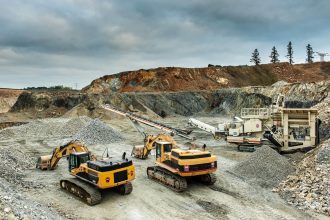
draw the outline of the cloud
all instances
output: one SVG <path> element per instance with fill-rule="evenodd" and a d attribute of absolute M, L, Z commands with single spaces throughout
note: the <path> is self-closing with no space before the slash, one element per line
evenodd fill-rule
<path fill-rule="evenodd" d="M 104 75 L 126 70 L 164 66 L 181 66 L 190 67 L 205 66 L 209 63 L 227 65 L 248 64 L 252 50 L 258 47 L 263 62 L 268 62 L 271 46 L 277 46 L 282 60 L 285 60 L 285 47 L 289 40 L 293 41 L 296 62 L 304 62 L 306 44 L 311 43 L 315 50 L 330 51 L 330 47 L 326 45 L 330 31 L 326 28 L 330 17 L 330 2 L 326 0 L 313 1 L 303 0 L 280 1 L 262 0 L 249 1 L 245 0 L 232 1 L 228 0 L 185 0 L 179 1 L 143 0 L 121 1 L 91 0 L 64 0 L 50 1 L 34 0 L 28 1 L 18 0 L 4 1 L 0 10 L 0 86 L 5 87 L 9 84 L 16 87 L 34 86 L 40 86 L 46 83 L 58 83 L 68 85 L 75 81 L 83 86 L 95 78 Z M 26 79 L 15 83 L 17 76 Z"/>

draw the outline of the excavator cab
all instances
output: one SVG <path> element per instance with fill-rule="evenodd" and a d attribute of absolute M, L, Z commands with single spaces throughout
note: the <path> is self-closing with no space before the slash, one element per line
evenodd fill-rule
<path fill-rule="evenodd" d="M 156 149 L 156 158 L 158 162 L 160 159 L 160 162 L 166 160 L 171 151 L 173 147 L 172 143 L 170 142 L 162 141 L 158 141 L 155 143 Z"/>
<path fill-rule="evenodd" d="M 69 171 L 71 171 L 71 170 L 79 167 L 81 165 L 79 164 L 87 163 L 85 162 L 90 161 L 90 153 L 86 152 L 74 152 L 69 155 Z"/>

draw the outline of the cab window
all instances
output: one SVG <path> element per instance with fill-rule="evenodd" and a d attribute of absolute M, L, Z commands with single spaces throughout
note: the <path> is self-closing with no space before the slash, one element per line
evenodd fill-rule
<path fill-rule="evenodd" d="M 164 144 L 164 152 L 171 152 L 172 148 L 172 144 Z"/>

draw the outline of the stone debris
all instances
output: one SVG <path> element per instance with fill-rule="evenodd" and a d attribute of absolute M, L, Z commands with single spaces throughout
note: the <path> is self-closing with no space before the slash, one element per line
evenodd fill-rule
<path fill-rule="evenodd" d="M 272 87 L 279 87 L 291 84 L 285 81 L 281 80 L 279 81 L 275 82 L 277 83 L 272 84 Z"/>
<path fill-rule="evenodd" d="M 227 216 L 228 212 L 229 214 L 228 207 L 224 205 L 219 205 L 209 201 L 201 200 L 197 200 L 197 202 L 196 203 L 209 213 L 215 217 L 217 219 L 229 219 Z"/>
<path fill-rule="evenodd" d="M 330 138 L 330 96 L 328 96 L 321 102 L 314 106 L 313 107 L 317 109 L 318 109 L 318 117 L 322 122 L 321 121 L 320 132 L 320 136 L 322 140 L 326 140 Z"/>
<path fill-rule="evenodd" d="M 328 97 L 321 102 L 314 106 L 312 107 L 318 109 L 319 117 L 321 119 L 322 123 L 326 124 L 330 124 L 330 97 Z"/>
<path fill-rule="evenodd" d="M 116 131 L 112 128 L 104 123 L 98 119 L 94 119 L 96 120 L 91 121 L 87 126 L 80 130 L 77 134 L 73 136 L 73 140 L 78 140 L 83 142 L 88 145 L 101 144 L 108 144 L 116 142 L 123 141 L 124 139 L 120 134 L 120 133 Z"/>
<path fill-rule="evenodd" d="M 19 219 L 29 219 L 33 220 L 46 219 L 52 220 L 52 219 L 56 220 L 65 219 L 59 215 L 56 211 L 37 202 L 30 199 L 26 196 L 19 192 L 14 185 L 10 184 L 4 179 L 0 178 L 0 219 L 10 219 L 14 220 Z"/>
<path fill-rule="evenodd" d="M 19 185 L 25 188 L 42 188 L 43 186 L 42 184 L 35 181 L 32 182 L 23 180 L 24 176 L 24 171 L 30 169 L 35 169 L 36 158 L 20 149 L 21 145 L 13 143 L 9 146 L 1 146 L 0 157 L 1 164 L 0 169 L 0 178 L 6 179 L 9 182 L 16 185 Z"/>
<path fill-rule="evenodd" d="M 0 140 L 5 140 L 11 138 L 15 136 L 15 133 L 12 128 L 7 128 L 0 131 Z"/>
<path fill-rule="evenodd" d="M 312 151 L 306 154 L 306 157 L 301 162 L 297 164 L 297 169 L 295 174 L 291 175 L 284 181 L 279 184 L 279 186 L 273 189 L 274 192 L 278 192 L 289 204 L 293 205 L 302 210 L 308 209 L 325 214 L 330 216 L 330 139 L 321 144 L 321 145 Z"/>
<path fill-rule="evenodd" d="M 267 188 L 272 188 L 276 186 L 290 174 L 295 171 L 293 167 L 288 160 L 288 159 L 281 155 L 273 149 L 267 146 L 263 146 L 259 148 L 247 158 L 237 164 L 228 171 L 229 172 L 243 179 L 252 184 L 256 184 L 262 187 Z"/>

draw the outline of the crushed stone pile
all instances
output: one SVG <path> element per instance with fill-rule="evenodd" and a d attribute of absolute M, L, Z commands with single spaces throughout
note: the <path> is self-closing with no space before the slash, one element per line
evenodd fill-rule
<path fill-rule="evenodd" d="M 18 136 L 25 137 L 33 137 L 37 136 L 39 137 L 54 136 L 60 130 L 62 126 L 66 121 L 63 121 L 63 119 L 43 119 L 41 120 L 36 120 L 24 125 L 13 128 L 15 133 L 18 138 Z"/>
<path fill-rule="evenodd" d="M 3 140 L 14 138 L 34 138 L 57 137 L 69 137 L 74 135 L 87 125 L 92 119 L 88 117 L 84 116 L 83 117 L 71 118 L 73 119 L 67 118 L 51 118 L 35 120 L 29 123 L 23 125 L 11 127 L 4 129 L 0 131 L 0 138 Z"/>
<path fill-rule="evenodd" d="M 52 118 L 37 120 L 31 122 L 20 126 L 16 126 L 4 129 L 0 131 L 0 136 L 1 140 L 4 140 L 16 138 L 20 139 L 33 138 L 37 139 L 52 138 L 68 139 L 73 140 L 78 140 L 83 142 L 88 145 L 99 144 L 108 144 L 124 140 L 120 133 L 115 130 L 98 119 L 92 119 L 88 117 L 84 116 L 85 117 L 71 118 Z"/>
<path fill-rule="evenodd" d="M 124 139 L 119 132 L 118 132 L 98 119 L 95 119 L 92 121 L 75 135 L 73 136 L 73 140 L 78 140 L 83 142 L 88 145 L 101 144 L 108 144 L 116 142 L 123 141 Z"/>
<path fill-rule="evenodd" d="M 77 133 L 83 128 L 87 125 L 92 121 L 92 119 L 88 117 L 78 117 L 80 118 L 75 118 L 71 119 L 67 122 L 65 124 L 62 128 L 59 134 L 62 136 L 70 136 Z"/>
<path fill-rule="evenodd" d="M 267 188 L 272 188 L 276 186 L 290 174 L 295 171 L 293 167 L 288 160 L 288 159 L 281 155 L 273 149 L 267 146 L 263 146 L 259 148 L 247 158 L 234 166 L 228 171 L 233 174 L 243 179 L 252 184 L 256 184 L 262 187 Z"/>
<path fill-rule="evenodd" d="M 274 192 L 278 192 L 289 204 L 293 205 L 302 210 L 308 209 L 325 214 L 330 216 L 330 138 L 318 147 L 312 151 L 306 154 L 306 157 L 301 162 L 297 164 L 297 169 L 295 174 L 291 175 L 284 181 L 279 184 L 279 186 L 273 189 Z"/>

